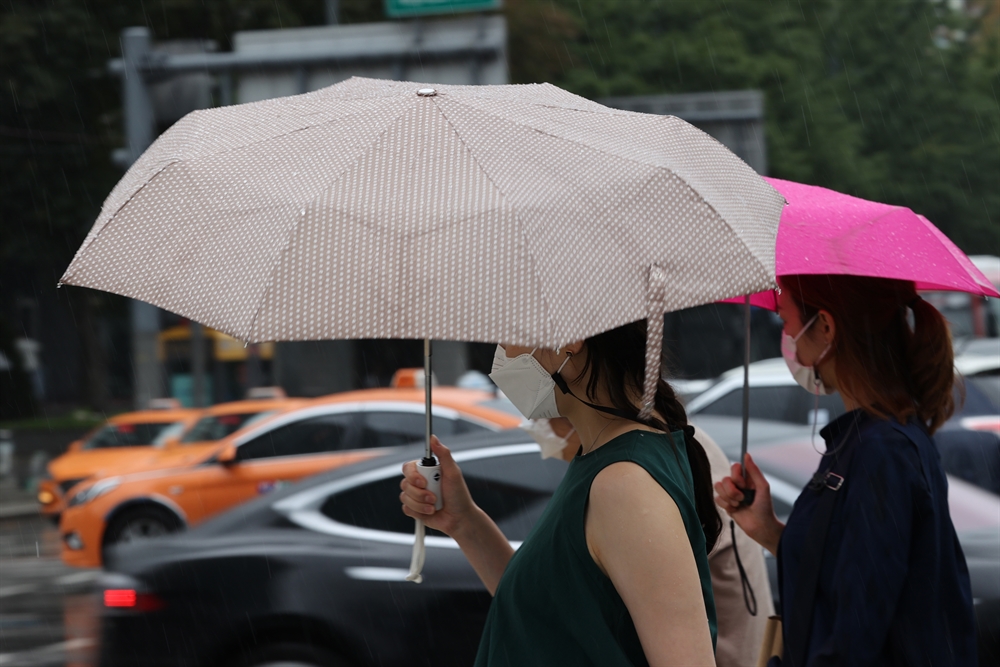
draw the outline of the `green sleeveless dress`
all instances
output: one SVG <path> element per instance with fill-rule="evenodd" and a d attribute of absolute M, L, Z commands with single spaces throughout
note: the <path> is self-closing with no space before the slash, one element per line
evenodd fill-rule
<path fill-rule="evenodd" d="M 585 513 L 591 485 L 598 473 L 610 464 L 626 460 L 642 466 L 667 492 L 679 508 L 695 556 L 713 643 L 716 639 L 716 618 L 705 539 L 695 507 L 692 478 L 681 431 L 665 434 L 633 430 L 614 439 L 587 455 L 576 457 L 538 522 L 509 562 L 501 578 L 489 612 L 475 663 L 477 667 L 561 665 L 606 667 L 648 665 L 630 614 L 610 579 L 594 563 L 585 540 Z"/>

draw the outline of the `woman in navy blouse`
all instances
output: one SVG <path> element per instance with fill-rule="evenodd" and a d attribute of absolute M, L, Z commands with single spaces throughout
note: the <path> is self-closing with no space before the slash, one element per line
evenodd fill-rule
<path fill-rule="evenodd" d="M 746 484 L 739 463 L 733 466 L 732 475 L 716 485 L 717 502 L 755 540 L 777 556 L 785 642 L 782 667 L 806 665 L 976 665 L 974 618 L 968 570 L 949 515 L 946 478 L 930 435 L 953 414 L 953 350 L 946 323 L 939 312 L 915 293 L 913 282 L 852 276 L 805 275 L 782 277 L 777 309 L 784 323 L 783 352 L 797 381 L 813 393 L 839 392 L 848 411 L 821 430 L 826 450 L 812 483 L 801 493 L 785 526 L 775 516 L 766 479 L 748 455 Z M 757 490 L 751 505 L 743 506 L 742 486 Z"/>

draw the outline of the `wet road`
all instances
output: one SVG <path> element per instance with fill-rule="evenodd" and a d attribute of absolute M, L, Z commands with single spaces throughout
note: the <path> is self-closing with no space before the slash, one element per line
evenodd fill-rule
<path fill-rule="evenodd" d="M 58 559 L 59 540 L 57 530 L 50 522 L 36 515 L 0 519 L 0 667 L 52 667 L 59 666 L 88 667 L 94 664 L 97 632 L 97 600 L 92 590 L 100 571 L 69 568 Z"/>

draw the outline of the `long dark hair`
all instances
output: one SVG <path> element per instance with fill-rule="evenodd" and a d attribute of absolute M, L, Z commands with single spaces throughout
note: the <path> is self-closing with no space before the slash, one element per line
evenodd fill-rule
<path fill-rule="evenodd" d="M 832 315 L 837 326 L 832 348 L 838 384 L 857 401 L 866 412 L 881 418 L 893 417 L 904 423 L 914 413 L 932 434 L 953 414 L 955 407 L 953 389 L 955 382 L 953 348 L 947 323 L 939 311 L 918 296 L 912 281 L 843 275 L 793 275 L 781 277 L 781 288 L 787 290 L 798 307 L 804 322 L 823 309 Z M 907 316 L 908 310 L 914 315 L 912 329 Z M 964 399 L 964 387 L 959 383 L 959 397 Z"/>
<path fill-rule="evenodd" d="M 714 502 L 710 464 L 703 448 L 693 435 L 693 429 L 689 428 L 686 411 L 670 385 L 660 377 L 655 400 L 655 411 L 664 418 L 665 422 L 654 416 L 647 420 L 639 420 L 635 402 L 641 399 L 643 392 L 647 327 L 645 319 L 593 336 L 585 341 L 587 353 L 583 372 L 591 372 L 586 389 L 588 400 L 595 401 L 598 387 L 603 386 L 613 407 L 630 415 L 636 415 L 635 419 L 653 428 L 667 432 L 683 431 L 687 456 L 692 474 L 695 506 L 705 536 L 707 552 L 714 548 L 722 529 L 722 523 Z M 661 359 L 661 367 L 667 368 L 667 355 L 664 350 Z"/>

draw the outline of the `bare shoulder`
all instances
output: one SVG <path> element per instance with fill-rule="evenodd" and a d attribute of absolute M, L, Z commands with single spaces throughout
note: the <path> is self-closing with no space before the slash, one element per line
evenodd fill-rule
<path fill-rule="evenodd" d="M 653 563 L 673 562 L 672 548 L 680 544 L 687 545 L 685 526 L 679 509 L 673 499 L 647 471 L 636 463 L 618 462 L 607 467 L 596 476 L 592 484 L 585 522 L 586 541 L 592 557 L 600 569 L 614 581 L 620 582 L 628 572 L 644 572 L 654 567 Z"/>
<path fill-rule="evenodd" d="M 590 491 L 590 504 L 592 510 L 603 514 L 603 510 L 634 511 L 660 510 L 670 506 L 676 506 L 672 498 L 654 478 L 641 466 L 635 463 L 623 461 L 606 466 L 593 480 Z"/>

